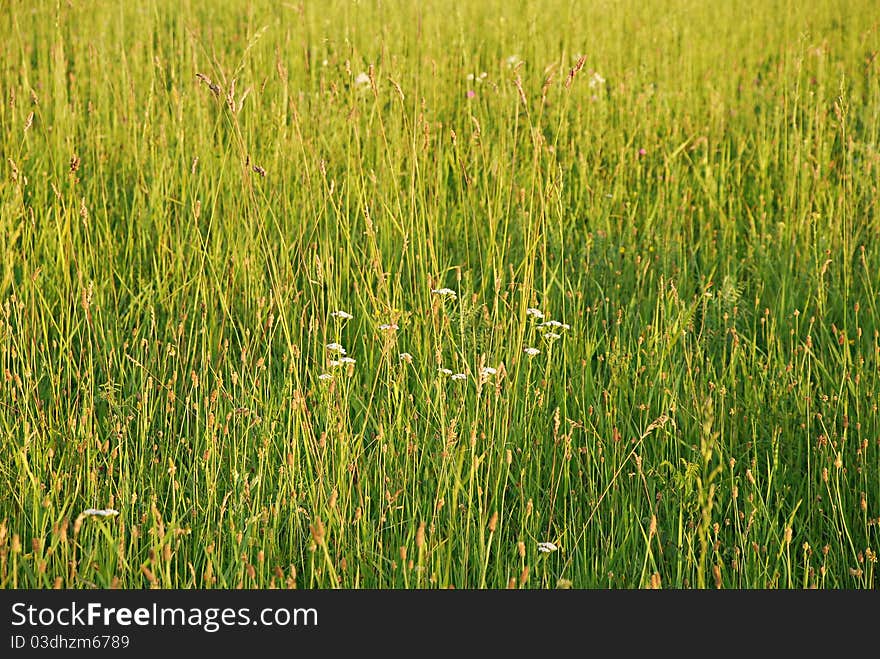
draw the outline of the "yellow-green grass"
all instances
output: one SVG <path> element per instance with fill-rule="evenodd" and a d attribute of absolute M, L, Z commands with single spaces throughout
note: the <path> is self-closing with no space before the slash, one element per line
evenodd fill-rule
<path fill-rule="evenodd" d="M 0 152 L 0 586 L 6 588 L 403 587 L 605 587 L 874 588 L 880 516 L 880 219 L 877 206 L 880 165 L 880 20 L 873 1 L 442 2 L 438 0 L 298 2 L 178 0 L 34 2 L 7 0 L 0 5 Z M 356 363 L 334 365 L 330 343 L 340 343 Z M 570 327 L 542 327 L 530 307 Z M 119 510 L 117 516 L 83 516 L 91 508 Z"/>

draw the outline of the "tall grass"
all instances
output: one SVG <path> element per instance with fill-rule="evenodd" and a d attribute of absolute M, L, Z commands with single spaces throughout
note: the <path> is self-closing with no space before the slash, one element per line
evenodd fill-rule
<path fill-rule="evenodd" d="M 880 36 L 872 1 L 602 2 L 315 2 L 7 2 L 0 13 L 0 151 L 0 299 L 0 587 L 279 587 L 572 587 L 874 588 L 880 520 L 880 215 Z M 117 516 L 82 515 L 89 508 L 115 508 Z"/>

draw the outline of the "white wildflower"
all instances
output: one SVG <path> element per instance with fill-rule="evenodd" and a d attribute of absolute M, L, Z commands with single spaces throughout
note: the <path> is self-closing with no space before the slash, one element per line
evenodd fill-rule
<path fill-rule="evenodd" d="M 328 363 L 331 367 L 335 367 L 340 366 L 344 364 L 355 364 L 356 360 L 348 356 L 344 356 L 337 360 L 332 360 Z"/>
<path fill-rule="evenodd" d="M 518 65 L 521 61 L 518 55 L 510 55 L 506 60 L 507 65 L 512 68 Z"/>
<path fill-rule="evenodd" d="M 326 349 L 333 352 L 336 352 L 342 355 L 346 355 L 346 351 L 342 345 L 338 343 L 330 343 L 326 345 Z"/>
<path fill-rule="evenodd" d="M 481 375 L 485 378 L 497 374 L 497 369 L 493 367 L 486 366 L 481 369 Z"/>
<path fill-rule="evenodd" d="M 539 324 L 539 327 L 548 328 L 553 328 L 566 330 L 570 330 L 570 325 L 556 320 L 549 320 Z"/>
<path fill-rule="evenodd" d="M 453 380 L 463 380 L 467 378 L 467 374 L 465 373 L 455 373 L 450 376 L 452 381 Z"/>
<path fill-rule="evenodd" d="M 544 318 L 543 312 L 536 308 L 527 308 L 526 312 L 527 316 L 531 316 L 539 320 Z"/>
<path fill-rule="evenodd" d="M 345 320 L 353 319 L 353 315 L 345 311 L 341 310 L 336 310 L 338 311 L 334 311 L 329 314 L 333 317 L 339 318 Z"/>
<path fill-rule="evenodd" d="M 432 289 L 430 293 L 444 297 L 449 297 L 453 299 L 453 300 L 457 298 L 457 292 L 449 288 L 441 288 L 439 289 Z"/>
<path fill-rule="evenodd" d="M 528 356 L 533 357 L 539 354 L 540 354 L 540 350 L 536 348 L 532 347 L 527 347 L 523 349 L 525 350 L 524 351 Z"/>
<path fill-rule="evenodd" d="M 549 332 L 544 335 L 545 339 L 549 341 L 553 341 L 561 338 L 561 335 L 556 333 L 550 332 Z"/>
<path fill-rule="evenodd" d="M 330 380 L 334 377 L 331 374 L 327 373 L 321 373 L 318 377 L 318 379 L 323 381 Z"/>
<path fill-rule="evenodd" d="M 114 509 L 98 509 L 90 508 L 83 511 L 82 514 L 84 516 L 97 516 L 102 517 L 115 516 L 119 514 L 119 511 Z"/>
<path fill-rule="evenodd" d="M 454 373 L 451 369 L 441 367 L 437 369 L 440 373 L 445 375 L 450 376 Z"/>
<path fill-rule="evenodd" d="M 413 357 L 410 353 L 406 352 L 401 352 L 403 353 L 399 353 L 399 360 L 408 363 L 412 363 L 413 359 Z"/>
<path fill-rule="evenodd" d="M 378 326 L 378 329 L 384 331 L 398 330 L 399 326 L 398 325 L 394 323 L 389 323 L 391 324 L 382 324 Z"/>
<path fill-rule="evenodd" d="M 605 83 L 605 78 L 600 74 L 598 72 L 594 72 L 590 78 L 588 82 L 588 86 L 595 89 Z"/>
<path fill-rule="evenodd" d="M 558 546 L 551 542 L 540 542 L 537 546 L 539 552 L 544 553 L 551 553 L 558 550 Z"/>
<path fill-rule="evenodd" d="M 354 81 L 355 85 L 362 88 L 366 86 L 370 85 L 371 80 L 369 75 L 364 72 L 360 72 L 356 77 Z"/>

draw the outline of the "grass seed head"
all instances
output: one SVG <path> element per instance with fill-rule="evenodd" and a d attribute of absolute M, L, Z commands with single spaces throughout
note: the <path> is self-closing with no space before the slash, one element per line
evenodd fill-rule
<path fill-rule="evenodd" d="M 315 522 L 309 525 L 311 535 L 316 545 L 321 546 L 325 543 L 325 531 L 323 523 L 320 517 L 316 517 Z"/>

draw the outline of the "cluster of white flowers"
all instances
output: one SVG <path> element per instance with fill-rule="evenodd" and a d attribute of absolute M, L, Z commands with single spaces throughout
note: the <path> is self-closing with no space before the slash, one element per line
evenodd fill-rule
<path fill-rule="evenodd" d="M 569 324 L 559 321 L 550 319 L 536 324 L 544 339 L 551 342 L 562 338 L 561 332 L 571 329 Z M 526 311 L 526 315 L 536 320 L 543 320 L 545 316 L 543 312 L 537 308 L 530 307 Z M 524 349 L 524 352 L 531 357 L 541 353 L 537 348 L 529 347 Z"/>
<path fill-rule="evenodd" d="M 539 324 L 538 327 L 543 328 L 549 328 L 566 330 L 570 330 L 570 325 L 556 320 L 549 320 Z"/>
<path fill-rule="evenodd" d="M 441 366 L 438 370 L 439 373 L 446 376 L 450 379 L 454 381 L 463 380 L 467 378 L 467 374 L 462 372 L 456 373 L 450 369 Z"/>
<path fill-rule="evenodd" d="M 347 355 L 346 349 L 340 344 L 336 342 L 326 344 L 326 348 L 329 352 L 336 353 L 339 357 L 328 360 L 328 366 L 332 368 L 340 367 L 349 364 L 353 365 L 357 362 L 355 359 Z M 333 378 L 332 374 L 324 372 L 318 376 L 319 380 L 329 380 Z"/>
<path fill-rule="evenodd" d="M 359 88 L 364 88 L 370 85 L 371 82 L 370 77 L 367 73 L 361 72 L 356 76 L 354 80 L 354 84 Z"/>
<path fill-rule="evenodd" d="M 494 367 L 489 366 L 485 366 L 480 369 L 479 375 L 480 383 L 484 383 L 488 381 L 492 376 L 494 376 L 498 373 L 498 369 Z"/>
<path fill-rule="evenodd" d="M 453 289 L 447 288 L 442 288 L 438 289 L 432 289 L 431 292 L 432 294 L 437 295 L 443 298 L 448 298 L 453 300 L 457 299 L 457 293 Z"/>
<path fill-rule="evenodd" d="M 487 72 L 483 71 L 478 76 L 472 73 L 467 75 L 467 79 L 470 83 L 472 81 L 478 83 L 476 84 L 481 84 L 488 76 Z"/>
<path fill-rule="evenodd" d="M 544 339 L 551 342 L 562 337 L 562 332 L 570 329 L 570 325 L 556 320 L 544 320 L 546 314 L 538 308 L 528 307 L 525 315 L 536 322 L 536 326 Z M 327 363 L 331 367 L 338 367 L 356 364 L 356 360 L 348 355 L 345 348 L 339 342 L 332 342 L 325 345 L 326 350 L 337 355 Z M 431 294 L 443 299 L 457 300 L 458 293 L 449 287 L 430 289 Z M 444 367 L 439 367 L 438 373 L 452 380 L 459 381 L 468 380 L 468 375 L 464 372 L 455 372 L 451 369 Z M 498 368 L 490 366 L 483 366 L 479 371 L 479 379 L 481 383 L 498 374 Z M 330 313 L 331 317 L 344 321 L 352 319 L 353 315 L 346 311 L 339 309 Z M 398 323 L 384 323 L 377 326 L 378 330 L 385 332 L 400 330 Z M 541 354 L 541 349 L 534 347 L 528 346 L 523 348 L 523 352 L 530 358 Z M 407 352 L 399 352 L 398 357 L 400 362 L 410 364 L 414 361 L 413 355 Z M 333 379 L 333 374 L 326 372 L 318 374 L 318 379 L 324 381 Z M 480 77 L 487 77 L 484 72 Z M 468 78 L 473 79 L 474 75 Z"/>
<path fill-rule="evenodd" d="M 558 549 L 557 545 L 552 542 L 539 542 L 537 546 L 539 552 L 544 553 L 551 553 L 557 551 Z"/>
<path fill-rule="evenodd" d="M 588 82 L 588 86 L 593 89 L 595 89 L 602 85 L 606 82 L 605 78 L 600 74 L 598 72 L 594 71 Z"/>
<path fill-rule="evenodd" d="M 543 334 L 543 338 L 547 341 L 552 342 L 562 338 L 561 332 L 566 331 L 570 329 L 570 325 L 556 320 L 548 320 L 537 325 L 537 326 Z"/>
<path fill-rule="evenodd" d="M 98 509 L 91 508 L 84 510 L 81 514 L 85 516 L 110 517 L 118 515 L 120 511 L 113 509 Z"/>
<path fill-rule="evenodd" d="M 325 345 L 327 352 L 335 353 L 339 357 L 328 360 L 328 366 L 332 368 L 342 367 L 349 364 L 354 365 L 357 361 L 348 355 L 346 350 L 339 342 L 332 342 Z M 331 312 L 330 316 L 338 320 L 343 321 L 351 320 L 354 315 L 344 310 L 338 309 Z M 328 381 L 333 379 L 333 375 L 327 372 L 323 372 L 318 375 L 318 379 L 322 381 Z"/>

